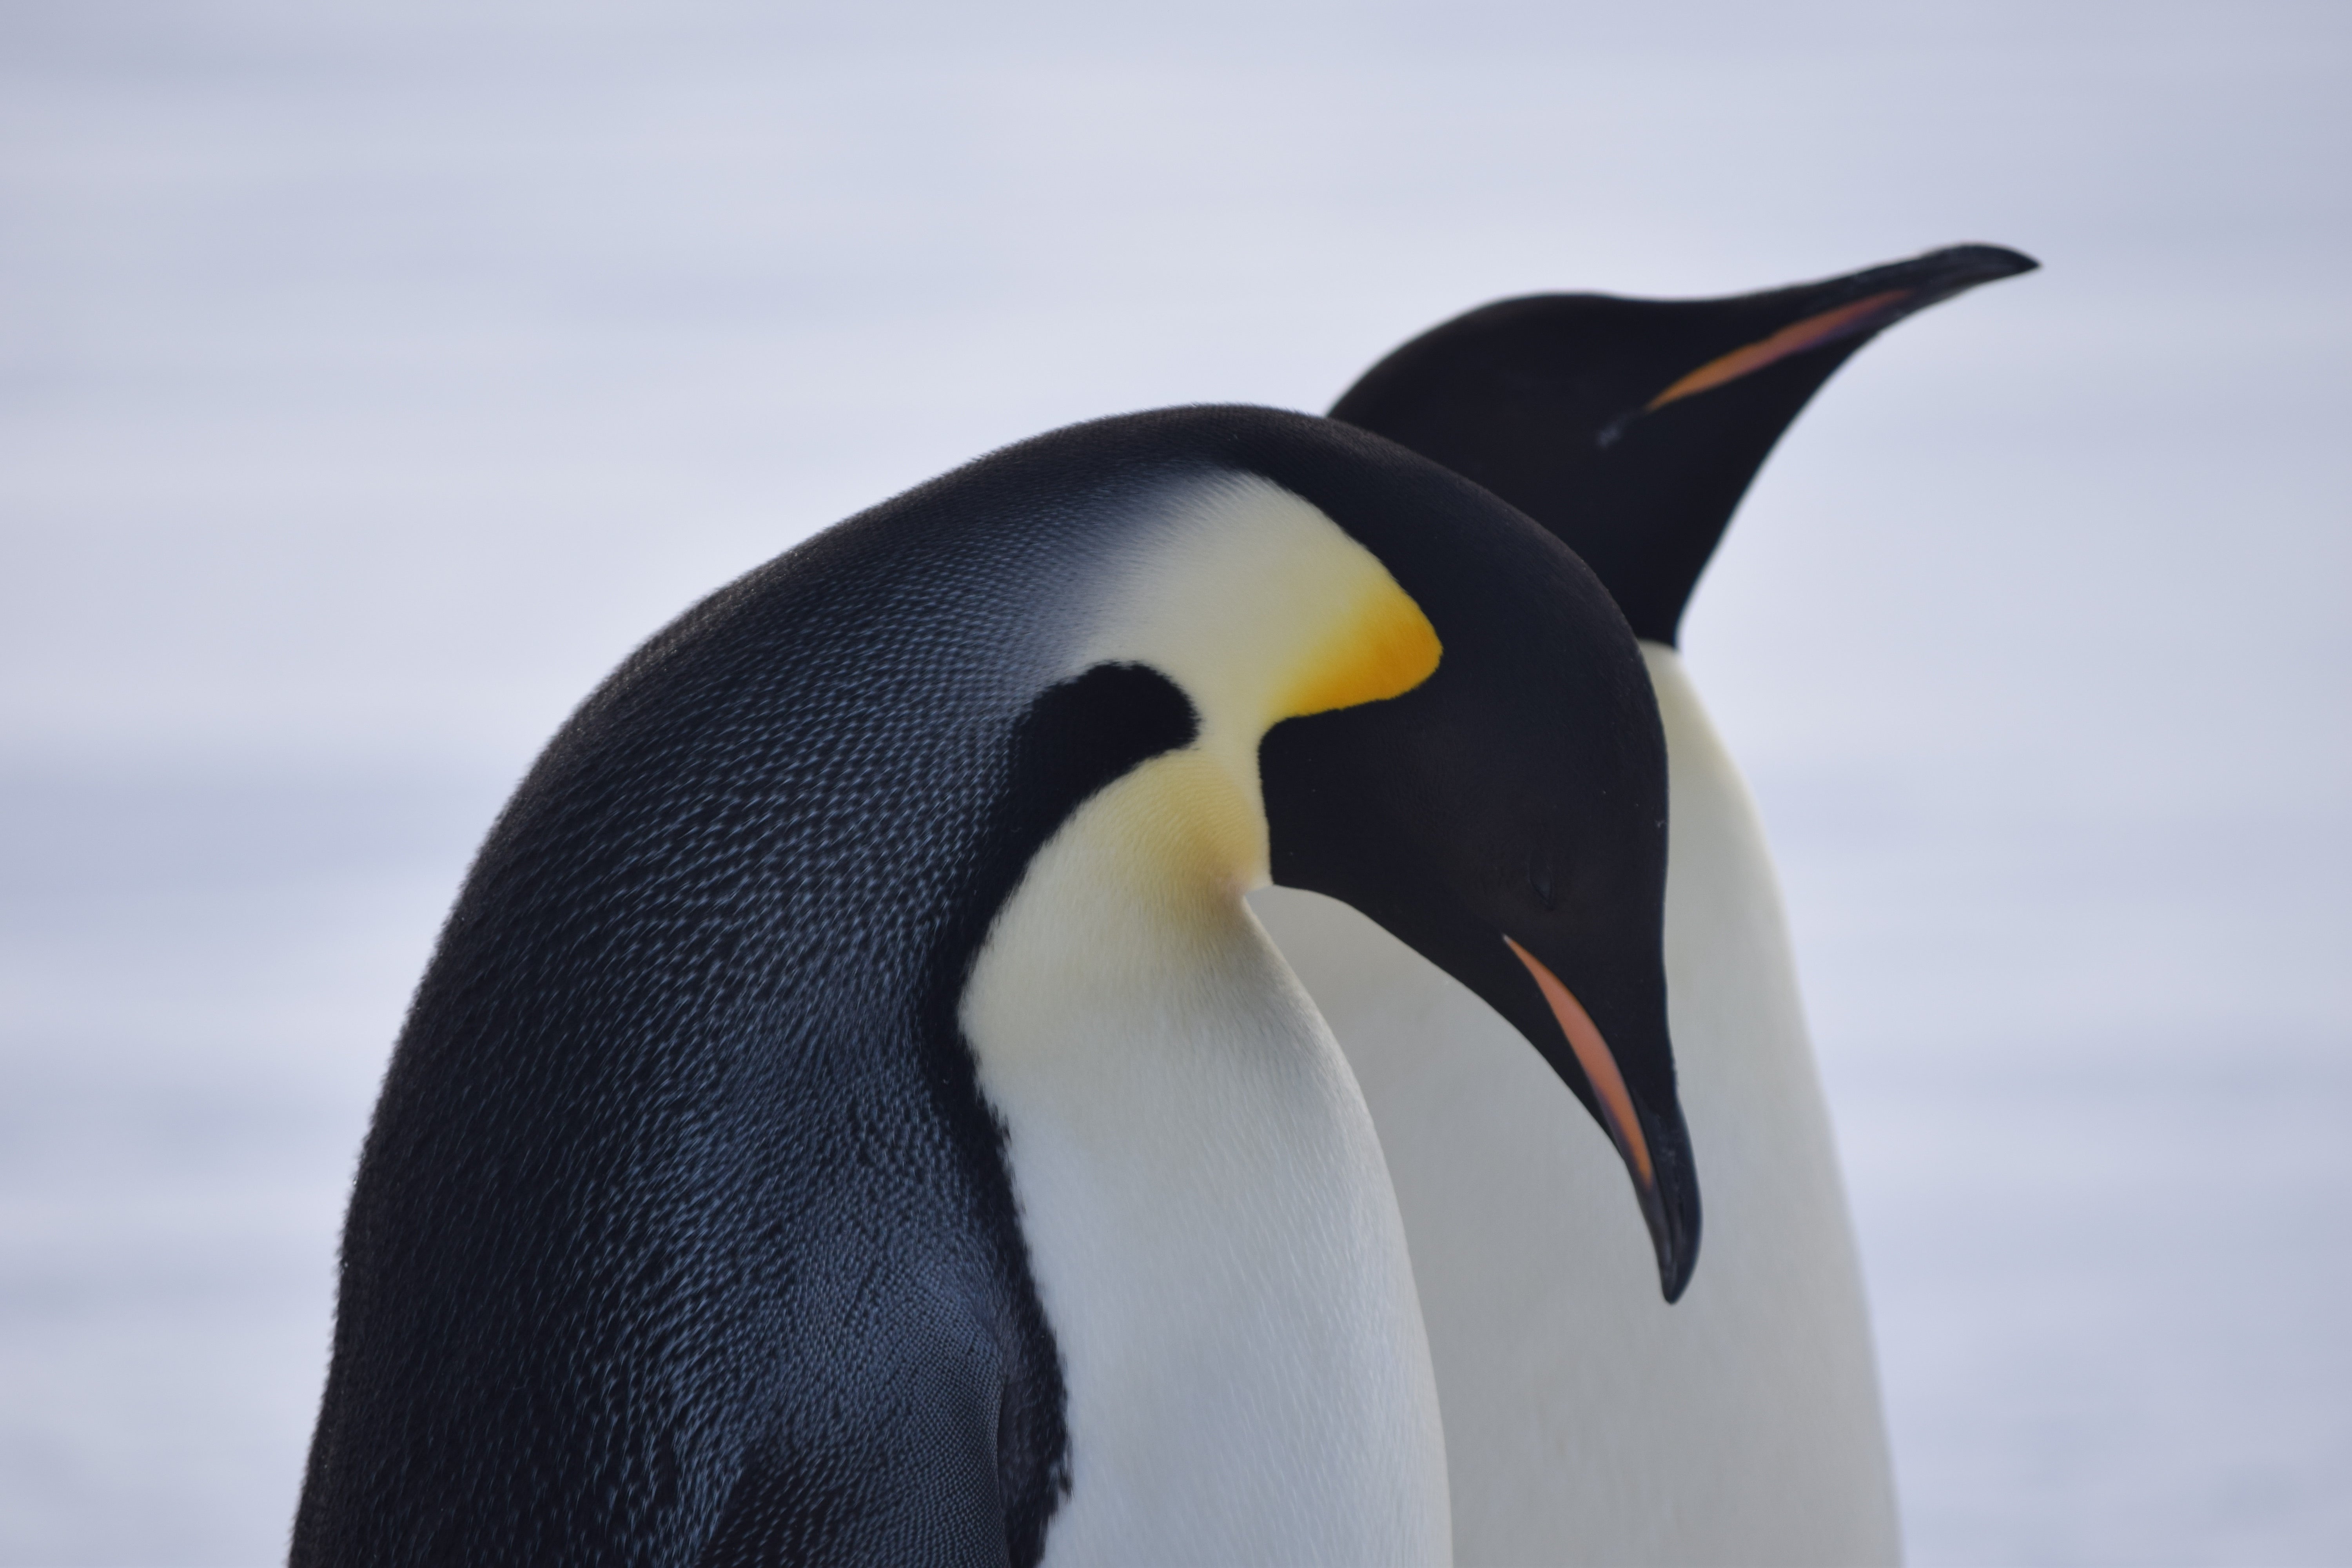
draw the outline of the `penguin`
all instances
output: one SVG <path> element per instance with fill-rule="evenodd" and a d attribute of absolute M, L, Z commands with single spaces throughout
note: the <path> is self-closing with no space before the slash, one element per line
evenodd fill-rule
<path fill-rule="evenodd" d="M 1620 1152 L 1607 1184 L 1650 1234 L 1656 1294 L 1685 1290 L 1700 1239 L 1699 1188 L 1677 1093 L 1665 996 L 1666 738 L 1632 627 L 1575 554 L 1485 489 L 1376 435 L 1299 413 L 1210 406 L 1109 418 L 1013 446 L 828 530 L 696 605 L 628 658 L 561 729 L 493 826 L 458 895 L 394 1052 L 350 1198 L 331 1363 L 293 1532 L 293 1563 L 1433 1563 L 1451 1558 L 1449 1468 L 1415 1271 L 1370 1114 L 1331 1033 L 1249 910 L 1244 895 L 1271 879 L 1349 904 L 1510 1023 Z"/>
<path fill-rule="evenodd" d="M 1709 1169 L 1709 1267 L 1672 1313 L 1643 1287 L 1640 1239 L 1591 1187 L 1612 1156 L 1525 1044 L 1463 988 L 1349 911 L 1284 888 L 1255 896 L 1255 906 L 1336 1031 L 1370 1102 L 1400 1200 L 1422 1293 L 1452 1466 L 1456 1556 L 1463 1563 L 1888 1563 L 1901 1559 L 1898 1515 L 1864 1296 L 1825 1103 L 1805 1029 L 1780 896 L 1756 810 L 1675 650 L 1685 603 L 1738 502 L 1780 436 L 1834 370 L 1880 330 L 1941 300 L 2036 265 L 2011 249 L 1965 245 L 1826 281 L 1735 298 L 1667 301 L 1575 294 L 1506 300 L 1444 323 L 1385 357 L 1340 398 L 1330 416 L 1386 436 L 1475 480 L 1551 531 L 1594 569 L 1640 638 L 1668 739 L 1672 828 L 1665 931 L 1671 1016 L 1685 1106 Z"/>

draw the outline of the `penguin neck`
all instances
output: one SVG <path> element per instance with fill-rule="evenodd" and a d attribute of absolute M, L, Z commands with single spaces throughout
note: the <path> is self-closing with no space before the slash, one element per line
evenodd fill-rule
<path fill-rule="evenodd" d="M 998 1117 L 1034 1279 L 1064 1361 L 1073 1489 L 1047 1533 L 1047 1561 L 1437 1562 L 1450 1550 L 1444 1470 L 1433 1380 L 1395 1199 L 1363 1100 L 1329 1032 L 1242 900 L 1263 877 L 1265 832 L 1254 771 L 1237 778 L 1234 749 L 1202 742 L 1146 762 L 1084 804 L 1031 863 L 976 958 L 961 1012 L 983 1094 Z"/>
<path fill-rule="evenodd" d="M 1741 891 L 1742 902 L 1757 901 L 1777 912 L 1780 900 L 1755 802 L 1701 700 L 1680 652 L 1670 645 L 1644 638 L 1640 645 L 1665 731 L 1671 769 L 1670 792 L 1675 847 L 1691 850 L 1670 858 L 1670 888 L 1678 868 L 1702 863 L 1755 885 Z"/>
<path fill-rule="evenodd" d="M 1746 1371 L 1702 1391 L 1682 1366 L 1659 1391 L 1660 1421 L 1642 1440 L 1717 1480 L 1724 1507 L 1715 1521 L 1696 1517 L 1678 1524 L 1672 1557 L 1710 1562 L 1769 1541 L 1782 1560 L 1889 1561 L 1899 1556 L 1899 1531 L 1866 1302 L 1827 1105 L 1805 1023 L 1784 906 L 1756 803 L 1706 711 L 1683 659 L 1671 647 L 1643 645 L 1667 738 L 1671 772 L 1671 844 L 1664 933 L 1672 1023 L 1685 1116 L 1712 1170 L 1734 1175 L 1709 1187 L 1708 1262 L 1678 1308 L 1688 1342 L 1743 1347 Z M 1788 1445 L 1770 1463 L 1757 1464 L 1752 1445 L 1767 1433 Z M 1721 1521 L 1745 1521 L 1746 1537 L 1725 1533 Z"/>
<path fill-rule="evenodd" d="M 1722 1075 L 1709 1058 L 1720 1041 L 1736 1042 L 1735 1075 L 1744 1075 L 1770 1062 L 1779 1079 L 1810 1087 L 1815 1079 L 1794 984 L 1794 963 L 1778 882 L 1755 801 L 1706 712 L 1678 652 L 1647 640 L 1641 644 L 1668 743 L 1671 813 L 1665 941 L 1671 991 L 1670 1013 L 1683 1076 L 1699 1081 L 1701 1100 Z M 1744 1136 L 1736 1104 L 1724 1109 L 1732 1127 L 1713 1132 L 1711 1147 L 1725 1147 Z M 1768 1054 L 1752 1044 L 1768 1035 L 1779 1044 Z M 1700 1114 L 1686 1101 L 1685 1116 Z"/>

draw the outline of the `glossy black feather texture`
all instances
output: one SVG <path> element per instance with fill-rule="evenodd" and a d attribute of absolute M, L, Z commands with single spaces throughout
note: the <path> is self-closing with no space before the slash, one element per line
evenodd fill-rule
<path fill-rule="evenodd" d="M 1119 501 L 1182 462 L 1084 465 L 1017 451 L 864 514 L 714 595 L 633 656 L 564 728 L 505 811 L 480 853 L 415 1001 L 364 1151 L 347 1229 L 334 1356 L 293 1543 L 296 1563 L 1035 1562 L 1065 1470 L 1057 1361 L 1029 1278 L 998 1141 L 955 1024 L 956 997 L 987 921 L 1035 848 L 1087 793 L 1192 732 L 1181 695 L 1149 672 L 1097 672 L 1027 704 L 1015 678 L 1027 628 Z"/>
<path fill-rule="evenodd" d="M 957 1010 L 975 954 L 1033 855 L 1082 801 L 1141 761 L 1190 742 L 1196 721 L 1181 692 L 1153 670 L 1112 664 L 1068 676 L 1064 661 L 1110 563 L 1170 489 L 1236 472 L 1261 474 L 1324 508 L 1450 622 L 1478 610 L 1464 563 L 1579 578 L 1503 643 L 1525 655 L 1584 665 L 1622 767 L 1592 773 L 1601 806 L 1622 817 L 1625 926 L 1592 982 L 1626 1003 L 1628 1071 L 1678 1131 L 1656 953 L 1664 876 L 1663 745 L 1631 635 L 1572 555 L 1475 486 L 1376 437 L 1307 416 L 1215 407 L 1108 419 L 1013 447 L 839 525 L 712 596 L 631 657 L 562 728 L 490 831 L 418 989 L 363 1152 L 346 1230 L 334 1352 L 292 1543 L 296 1564 L 1034 1563 L 1084 1458 L 1068 1451 L 1060 1361 L 1031 1276 L 999 1126 L 981 1096 Z M 1583 913 L 1528 897 L 1519 846 L 1480 846 L 1451 879 L 1571 977 Z M 1490 964 L 1508 1011 L 1541 1025 L 1526 974 Z M 1551 636 L 1562 602 L 1601 606 L 1597 631 Z M 1517 744 L 1506 732 L 1483 741 L 1507 772 Z M 1307 727 L 1301 765 L 1327 765 Z"/>

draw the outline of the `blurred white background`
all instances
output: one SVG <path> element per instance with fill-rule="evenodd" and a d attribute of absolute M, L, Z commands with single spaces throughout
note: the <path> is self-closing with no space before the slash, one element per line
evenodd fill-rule
<path fill-rule="evenodd" d="M 693 598 L 831 521 L 1000 443 L 1088 416 L 1194 400 L 1321 407 L 1397 341 L 1494 296 L 1555 289 L 1705 295 L 1807 279 L 1968 238 L 2021 247 L 2047 267 L 1905 323 L 1838 375 L 1768 467 L 1686 623 L 1692 666 L 1759 790 L 1782 864 L 1874 1291 L 1911 1550 L 1919 1563 L 2352 1563 L 2352 8 L 2319 4 L 1258 4 L 803 6 L 797 4 L 4 0 L 0 23 L 0 1563 L 257 1563 L 281 1555 L 325 1353 L 338 1214 L 378 1072 L 470 849 L 540 743 L 612 663 Z"/>

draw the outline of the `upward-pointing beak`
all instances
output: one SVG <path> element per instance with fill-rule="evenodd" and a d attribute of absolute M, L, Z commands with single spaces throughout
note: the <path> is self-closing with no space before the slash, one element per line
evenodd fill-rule
<path fill-rule="evenodd" d="M 1653 411 L 1667 404 L 1730 382 L 1796 353 L 1877 329 L 1908 312 L 1913 291 L 1895 288 L 1820 311 L 1706 363 L 1686 374 L 1644 405 L 1643 412 Z"/>
<path fill-rule="evenodd" d="M 1633 421 L 1675 402 L 1734 382 L 1793 356 L 1852 339 L 1869 336 L 1908 316 L 1980 284 L 2036 269 L 2039 262 L 2014 250 L 1990 245 L 1963 245 L 1834 279 L 1755 297 L 1756 302 L 1777 301 L 1783 305 L 1781 324 L 1685 372 L 1639 406 L 1626 411 L 1599 431 L 1599 445 L 1610 447 Z"/>

